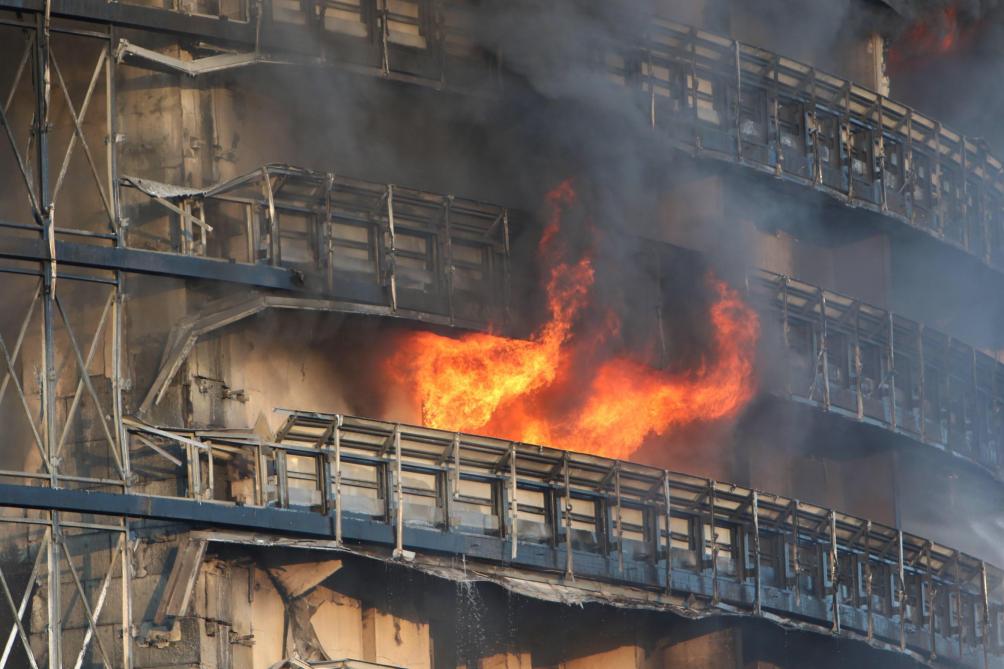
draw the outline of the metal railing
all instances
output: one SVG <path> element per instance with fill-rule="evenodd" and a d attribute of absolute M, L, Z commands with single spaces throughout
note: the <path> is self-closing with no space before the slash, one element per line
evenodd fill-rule
<path fill-rule="evenodd" d="M 265 264 L 297 270 L 307 288 L 325 296 L 387 306 L 391 311 L 411 311 L 441 315 L 448 323 L 480 326 L 505 323 L 508 317 L 509 279 L 509 210 L 495 205 L 393 185 L 372 183 L 283 165 L 270 165 L 209 189 L 186 189 L 133 177 L 123 177 L 121 182 L 162 207 L 130 225 L 130 245 L 141 243 L 159 250 L 252 264 Z"/>
<path fill-rule="evenodd" d="M 761 271 L 749 276 L 750 298 L 776 325 L 785 352 L 779 385 L 768 390 L 817 405 L 824 409 L 889 429 L 969 459 L 999 477 L 1001 465 L 1001 446 L 1004 441 L 1004 365 L 971 346 L 902 316 L 782 275 Z"/>
<path fill-rule="evenodd" d="M 757 490 L 631 463 L 533 445 L 340 415 L 292 412 L 271 443 L 241 432 L 171 432 L 133 425 L 134 447 L 156 446 L 157 453 L 184 468 L 185 495 L 202 503 L 282 508 L 331 517 L 331 539 L 337 544 L 362 541 L 391 545 L 396 556 L 463 551 L 466 557 L 646 588 L 654 598 L 693 595 L 715 607 L 757 615 L 771 614 L 920 656 L 975 666 L 1004 655 L 1004 572 L 962 552 L 882 524 Z"/>

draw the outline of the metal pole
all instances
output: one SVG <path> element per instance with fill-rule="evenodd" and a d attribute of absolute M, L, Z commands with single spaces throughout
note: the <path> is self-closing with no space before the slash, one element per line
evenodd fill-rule
<path fill-rule="evenodd" d="M 832 604 L 832 630 L 834 634 L 839 634 L 841 627 L 839 600 L 839 587 L 838 580 L 839 576 L 838 561 L 839 558 L 837 546 L 836 521 L 836 512 L 830 509 L 829 515 L 830 551 L 830 565 L 829 574 L 831 590 Z"/>
<path fill-rule="evenodd" d="M 900 621 L 899 640 L 900 649 L 905 651 L 906 645 L 906 627 L 905 604 L 906 595 L 905 586 L 905 571 L 903 545 L 903 531 L 898 529 L 897 533 L 898 555 L 897 561 L 898 577 L 898 591 L 895 596 L 898 603 Z"/>
<path fill-rule="evenodd" d="M 343 530 L 342 523 L 342 471 L 341 448 L 341 429 L 343 422 L 343 416 L 337 415 L 335 419 L 335 424 L 333 434 L 334 456 L 334 498 L 335 520 L 335 539 L 336 545 L 342 545 Z"/>
<path fill-rule="evenodd" d="M 396 518 L 395 527 L 395 544 L 394 557 L 399 558 L 403 557 L 403 545 L 404 505 L 402 474 L 401 449 L 400 436 L 400 425 L 395 425 L 393 436 L 394 453 L 395 461 L 395 476 L 394 489 L 396 504 L 395 514 Z"/>
<path fill-rule="evenodd" d="M 622 575 L 624 571 L 623 530 L 622 521 L 621 481 L 620 472 L 620 461 L 615 464 L 614 478 L 615 486 L 615 529 L 617 545 L 618 561 L 618 570 Z"/>
<path fill-rule="evenodd" d="M 757 490 L 752 490 L 751 509 L 753 524 L 753 542 L 754 562 L 753 566 L 754 570 L 754 615 L 762 615 L 762 609 L 761 554 L 760 535 L 759 512 L 759 496 Z"/>
<path fill-rule="evenodd" d="M 567 451 L 563 455 L 564 500 L 565 516 L 565 537 L 566 559 L 566 577 L 574 579 L 574 567 L 572 545 L 572 522 L 571 517 L 572 509 L 570 485 L 569 457 Z"/>
<path fill-rule="evenodd" d="M 510 527 L 510 535 L 511 552 L 510 557 L 513 561 L 517 558 L 518 534 L 518 530 L 517 526 L 518 520 L 517 477 L 516 444 L 514 443 L 510 445 L 510 471 L 509 476 L 510 480 L 509 499 Z"/>
<path fill-rule="evenodd" d="M 669 472 L 664 470 L 663 475 L 663 493 L 665 509 L 666 544 L 665 589 L 668 594 L 672 591 L 672 516 L 671 514 L 672 504 L 671 489 L 669 479 Z"/>

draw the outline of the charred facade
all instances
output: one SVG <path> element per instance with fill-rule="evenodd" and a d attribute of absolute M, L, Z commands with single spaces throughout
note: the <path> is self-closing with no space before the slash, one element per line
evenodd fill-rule
<path fill-rule="evenodd" d="M 689 1 L 509 3 L 492 0 L 25 0 L 0 0 L 0 416 L 6 437 L 0 455 L 0 667 L 484 669 L 898 667 L 1004 667 L 1004 372 L 1000 286 L 1004 264 L 1004 155 L 992 124 L 931 94 L 932 80 L 993 88 L 999 15 L 988 3 L 814 2 Z M 1000 110 L 993 93 L 973 93 L 973 103 Z"/>

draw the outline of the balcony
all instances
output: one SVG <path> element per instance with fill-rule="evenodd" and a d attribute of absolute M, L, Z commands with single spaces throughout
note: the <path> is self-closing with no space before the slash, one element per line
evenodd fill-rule
<path fill-rule="evenodd" d="M 355 550 L 421 563 L 443 553 L 531 572 L 555 573 L 632 588 L 621 593 L 631 605 L 682 611 L 719 611 L 769 617 L 829 634 L 835 633 L 924 659 L 975 667 L 983 666 L 985 652 L 994 664 L 1004 658 L 1004 572 L 947 546 L 847 514 L 738 486 L 630 463 L 532 445 L 347 416 L 292 412 L 272 442 L 238 432 L 170 432 L 134 423 L 131 430 L 133 461 L 171 457 L 184 490 L 170 512 L 180 518 L 193 503 L 224 527 L 313 537 L 336 547 L 351 541 Z M 144 514 L 159 514 L 156 501 L 140 504 Z M 134 492 L 153 482 L 136 481 Z M 81 494 L 53 490 L 54 496 Z"/>

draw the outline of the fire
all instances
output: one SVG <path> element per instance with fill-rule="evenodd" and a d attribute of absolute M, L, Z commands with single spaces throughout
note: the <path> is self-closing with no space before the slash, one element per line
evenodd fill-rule
<path fill-rule="evenodd" d="M 901 70 L 910 65 L 925 61 L 933 56 L 945 55 L 962 48 L 973 38 L 979 26 L 978 22 L 971 21 L 965 26 L 957 7 L 954 3 L 911 24 L 904 32 L 890 47 L 888 53 L 888 66 L 891 71 Z"/>
<path fill-rule="evenodd" d="M 560 238 L 561 214 L 575 197 L 571 182 L 565 182 L 549 195 L 550 218 L 540 241 L 539 258 L 546 270 L 549 319 L 528 341 L 475 332 L 454 338 L 427 332 L 408 332 L 388 362 L 389 370 L 412 391 L 426 425 L 441 429 L 489 434 L 509 439 L 627 459 L 650 437 L 663 435 L 676 426 L 733 417 L 755 393 L 754 354 L 760 327 L 755 313 L 723 282 L 709 277 L 716 299 L 709 312 L 713 333 L 708 358 L 687 373 L 669 373 L 624 356 L 609 356 L 595 361 L 599 343 L 619 335 L 620 320 L 612 311 L 596 323 L 582 323 L 596 275 L 590 256 L 571 259 Z"/>

